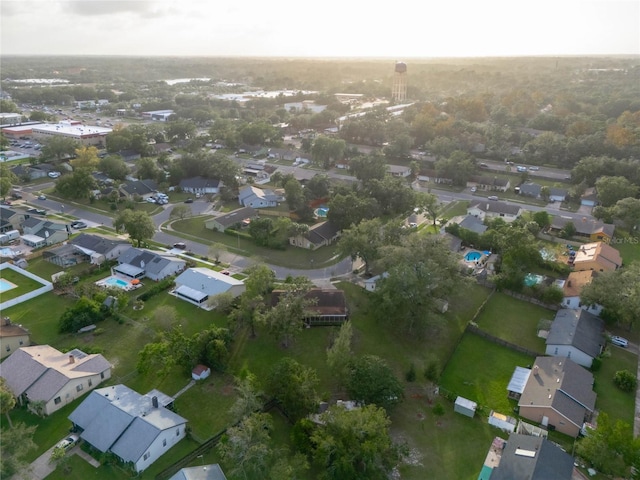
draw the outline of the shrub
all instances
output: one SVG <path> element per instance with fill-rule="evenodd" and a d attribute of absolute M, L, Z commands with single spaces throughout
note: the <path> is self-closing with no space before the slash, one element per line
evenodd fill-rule
<path fill-rule="evenodd" d="M 148 290 L 137 297 L 137 300 L 146 301 L 161 292 L 170 288 L 174 285 L 174 279 L 171 277 L 162 280 L 151 287 Z"/>
<path fill-rule="evenodd" d="M 591 369 L 592 372 L 595 372 L 599 371 L 602 365 L 602 359 L 599 357 L 595 357 L 592 362 Z"/>
<path fill-rule="evenodd" d="M 636 376 L 627 370 L 620 370 L 615 373 L 613 380 L 616 386 L 625 392 L 632 392 L 636 390 L 637 386 L 637 380 Z"/>
<path fill-rule="evenodd" d="M 444 408 L 441 403 L 436 403 L 436 404 L 433 409 L 433 411 L 434 415 L 439 416 L 440 416 L 444 415 L 445 411 Z"/>
<path fill-rule="evenodd" d="M 425 378 L 430 381 L 435 382 L 439 379 L 440 373 L 440 362 L 436 359 L 432 359 L 427 365 L 424 374 Z"/>
<path fill-rule="evenodd" d="M 414 382 L 416 379 L 416 372 L 415 367 L 413 363 L 412 362 L 405 376 L 406 380 L 409 382 Z"/>

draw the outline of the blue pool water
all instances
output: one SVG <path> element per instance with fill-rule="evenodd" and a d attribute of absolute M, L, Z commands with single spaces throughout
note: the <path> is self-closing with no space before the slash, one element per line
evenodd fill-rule
<path fill-rule="evenodd" d="M 2 292 L 15 288 L 15 285 L 3 279 L 0 279 L 0 292 Z"/>
<path fill-rule="evenodd" d="M 327 217 L 327 214 L 329 210 L 329 208 L 325 207 L 318 207 L 315 212 L 318 217 Z"/>
<path fill-rule="evenodd" d="M 545 277 L 544 276 L 530 273 L 525 276 L 524 283 L 526 286 L 531 287 L 542 282 L 543 281 Z"/>
<path fill-rule="evenodd" d="M 110 277 L 103 282 L 108 285 L 113 286 L 124 289 L 128 287 L 129 283 L 120 279 L 114 277 Z"/>
<path fill-rule="evenodd" d="M 465 261 L 470 262 L 479 260 L 482 256 L 483 255 L 479 252 L 476 251 L 472 251 L 467 253 L 464 257 Z"/>

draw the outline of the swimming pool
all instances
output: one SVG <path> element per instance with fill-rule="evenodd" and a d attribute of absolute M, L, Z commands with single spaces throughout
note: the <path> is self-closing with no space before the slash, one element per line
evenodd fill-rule
<path fill-rule="evenodd" d="M 470 251 L 464 256 L 464 260 L 468 262 L 478 261 L 482 256 L 481 252 L 475 251 Z"/>
<path fill-rule="evenodd" d="M 103 284 L 116 287 L 123 289 L 127 289 L 129 287 L 129 283 L 125 281 L 115 277 L 110 277 L 101 282 Z"/>
<path fill-rule="evenodd" d="M 315 210 L 315 213 L 318 218 L 319 217 L 326 218 L 329 210 L 329 208 L 325 207 L 320 207 Z"/>
<path fill-rule="evenodd" d="M 4 279 L 0 279 L 0 292 L 4 292 L 12 289 L 17 287 L 18 286 Z"/>
<path fill-rule="evenodd" d="M 545 277 L 544 276 L 530 273 L 529 273 L 525 276 L 524 283 L 527 287 L 531 287 L 542 282 L 543 281 Z"/>

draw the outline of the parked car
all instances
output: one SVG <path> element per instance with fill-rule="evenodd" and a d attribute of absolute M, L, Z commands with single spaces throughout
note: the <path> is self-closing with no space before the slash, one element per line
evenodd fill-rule
<path fill-rule="evenodd" d="M 75 221 L 71 223 L 70 226 L 75 229 L 82 229 L 87 228 L 87 224 L 85 222 L 81 221 Z"/>
<path fill-rule="evenodd" d="M 539 169 L 540 168 L 536 166 L 533 166 L 529 167 L 529 170 L 532 171 L 538 171 Z"/>
<path fill-rule="evenodd" d="M 611 336 L 610 342 L 614 345 L 616 345 L 624 348 L 628 347 L 628 340 L 622 337 L 616 336 Z"/>
<path fill-rule="evenodd" d="M 7 200 L 2 200 L 1 202 L 0 200 L 0 204 L 3 205 L 9 206 L 13 203 L 11 201 Z"/>
<path fill-rule="evenodd" d="M 497 201 L 499 198 L 496 196 L 488 196 L 488 198 L 487 196 L 488 200 Z"/>
<path fill-rule="evenodd" d="M 151 197 L 147 197 L 145 200 L 147 201 L 145 202 L 152 203 L 156 203 L 156 202 L 155 198 Z"/>
<path fill-rule="evenodd" d="M 187 198 L 185 201 L 185 203 L 192 203 L 194 202 L 193 198 Z"/>
<path fill-rule="evenodd" d="M 478 165 L 482 168 L 488 168 L 488 165 L 485 163 L 481 163 Z"/>
<path fill-rule="evenodd" d="M 475 187 L 471 187 L 470 191 L 473 193 L 475 193 L 477 190 L 477 188 Z"/>
<path fill-rule="evenodd" d="M 40 194 L 37 198 L 39 199 L 37 200 L 46 200 L 47 198 L 44 194 Z"/>
<path fill-rule="evenodd" d="M 56 171 L 52 171 L 48 173 L 48 176 L 51 178 L 56 178 L 60 177 L 61 173 Z"/>
<path fill-rule="evenodd" d="M 516 168 L 517 172 L 527 172 L 527 167 L 523 166 L 517 166 Z"/>
<path fill-rule="evenodd" d="M 173 248 L 178 249 L 186 249 L 186 244 L 183 242 L 177 242 L 173 244 Z"/>
<path fill-rule="evenodd" d="M 63 440 L 58 443 L 55 447 L 57 450 L 57 448 L 61 448 L 66 451 L 70 450 L 72 448 L 78 443 L 80 439 L 78 435 L 76 434 L 71 434 Z"/>
<path fill-rule="evenodd" d="M 14 199 L 22 199 L 23 197 L 21 193 L 17 192 L 13 192 L 11 196 Z"/>

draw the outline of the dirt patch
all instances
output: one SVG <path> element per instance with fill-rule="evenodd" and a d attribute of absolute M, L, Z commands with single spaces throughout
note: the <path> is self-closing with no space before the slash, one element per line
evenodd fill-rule
<path fill-rule="evenodd" d="M 234 392 L 234 387 L 231 385 L 227 385 L 229 384 L 222 386 L 221 391 L 222 395 L 227 396 L 229 396 L 233 394 Z"/>

